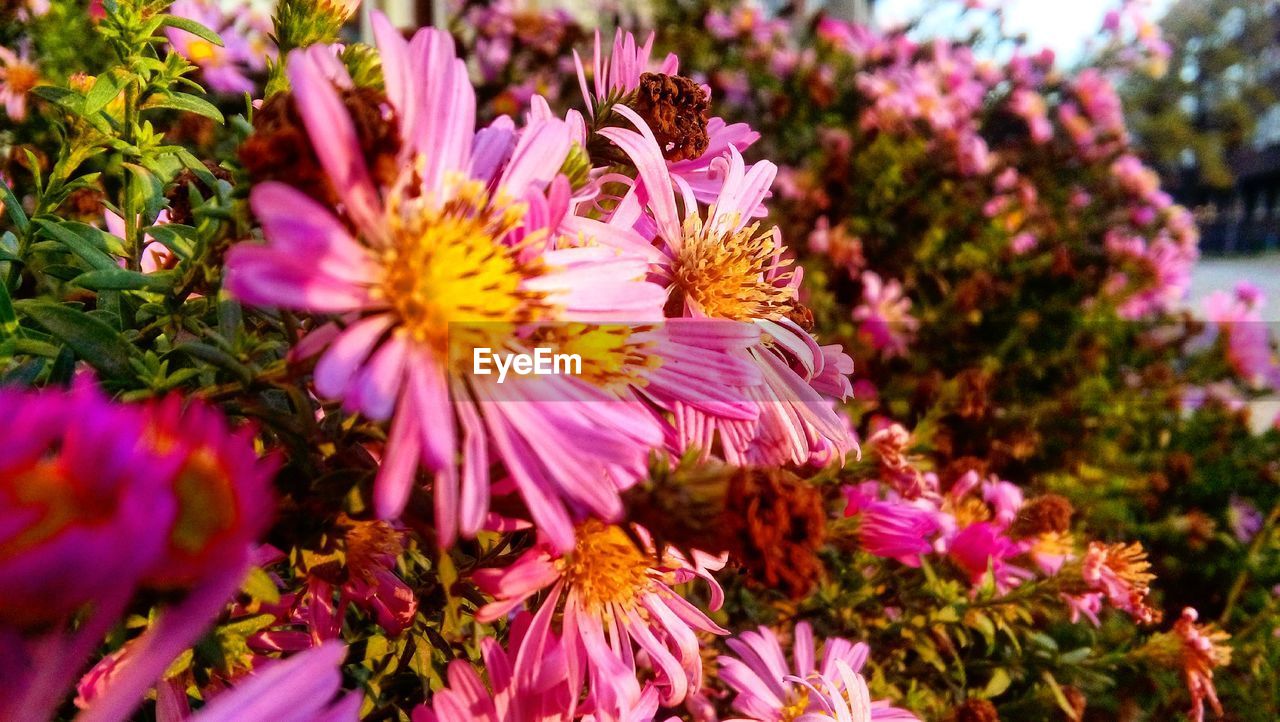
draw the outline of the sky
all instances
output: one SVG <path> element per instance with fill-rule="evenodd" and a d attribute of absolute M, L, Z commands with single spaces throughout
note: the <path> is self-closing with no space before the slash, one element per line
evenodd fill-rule
<path fill-rule="evenodd" d="M 1068 63 L 1078 58 L 1086 40 L 1096 34 L 1107 11 L 1119 5 L 1118 0 L 1005 0 L 1008 29 L 1013 32 L 1027 32 L 1031 47 L 1052 47 L 1060 61 Z M 922 7 L 933 4 L 933 0 L 879 0 L 876 4 L 876 19 L 882 25 L 890 25 L 910 18 Z M 1151 17 L 1157 18 L 1172 4 L 1172 0 L 1150 0 Z"/>

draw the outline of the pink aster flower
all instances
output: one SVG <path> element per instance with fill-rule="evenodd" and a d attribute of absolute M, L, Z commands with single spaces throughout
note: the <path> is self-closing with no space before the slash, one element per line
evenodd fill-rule
<path fill-rule="evenodd" d="M 0 440 L 0 528 L 0 588 L 6 590 L 0 603 L 0 654 L 27 663 L 0 675 L 0 716 L 8 719 L 48 719 L 88 657 L 140 587 L 183 592 L 116 661 L 115 672 L 79 718 L 87 721 L 126 719 L 170 662 L 199 638 L 238 587 L 249 562 L 253 541 L 264 529 L 272 507 L 268 485 L 275 466 L 256 457 L 250 428 L 233 434 L 215 411 L 195 403 L 184 408 L 176 397 L 147 407 L 112 405 L 84 378 L 69 392 L 0 391 L 0 407 L 6 418 L 20 421 L 26 433 Z"/>
<path fill-rule="evenodd" d="M 875 487 L 845 487 L 847 503 L 844 515 L 848 517 L 858 516 L 858 538 L 863 550 L 876 556 L 894 559 L 909 566 L 919 567 L 921 555 L 933 550 L 933 538 L 941 529 L 936 510 L 926 503 L 916 504 L 892 495 L 886 500 L 877 500 Z"/>
<path fill-rule="evenodd" d="M 27 108 L 27 93 L 40 82 L 41 76 L 38 67 L 30 56 L 30 47 L 23 43 L 16 52 L 0 45 L 0 103 L 11 121 L 19 122 L 25 119 Z"/>
<path fill-rule="evenodd" d="M 569 659 L 559 638 L 551 632 L 546 618 L 551 610 L 547 608 L 536 617 L 523 612 L 514 617 L 508 639 L 508 652 L 492 637 L 481 640 L 481 651 L 489 688 L 466 659 L 450 662 L 447 673 L 448 686 L 435 693 L 429 703 L 414 709 L 412 722 L 459 722 L 466 720 L 493 722 L 559 721 L 573 719 L 579 714 L 583 720 L 616 720 L 620 722 L 647 722 L 654 719 L 658 702 L 657 689 L 650 684 L 642 691 L 634 675 L 624 673 L 614 681 L 624 695 L 614 699 L 589 698 L 580 702 L 570 681 Z"/>
<path fill-rule="evenodd" d="M 866 720 L 882 722 L 917 720 L 916 716 L 883 700 L 872 701 L 861 671 L 868 657 L 868 645 L 839 638 L 827 639 L 822 645 L 820 661 L 811 626 L 805 621 L 795 625 L 791 665 L 775 633 L 766 627 L 744 633 L 726 642 L 736 656 L 719 656 L 720 678 L 736 693 L 732 703 L 734 711 L 746 716 L 728 722 L 787 722 L 791 720 L 857 722 Z"/>
<path fill-rule="evenodd" d="M 351 521 L 345 536 L 348 580 L 339 588 L 343 599 L 370 613 L 381 627 L 391 636 L 398 636 L 411 625 L 418 608 L 418 601 L 411 587 L 396 574 L 396 559 L 403 550 L 402 534 L 388 523 L 381 521 Z"/>
<path fill-rule="evenodd" d="M 1081 575 L 1083 581 L 1091 587 L 1091 592 L 1099 592 L 1115 608 L 1126 612 L 1139 622 L 1151 622 L 1157 618 L 1158 612 L 1150 607 L 1147 600 L 1150 591 L 1149 584 L 1156 576 L 1149 572 L 1150 564 L 1147 560 L 1147 553 L 1139 543 L 1125 544 L 1105 544 L 1094 540 L 1089 546 L 1082 560 Z"/>
<path fill-rule="evenodd" d="M 1180 658 L 1183 673 L 1193 704 L 1187 716 L 1195 722 L 1203 722 L 1206 700 L 1218 716 L 1222 716 L 1223 708 L 1218 698 L 1213 680 L 1214 670 L 1230 663 L 1232 648 L 1226 643 L 1231 636 L 1211 624 L 1197 624 L 1199 613 L 1193 608 L 1184 608 L 1181 616 L 1174 625 L 1174 632 L 1182 643 Z"/>
<path fill-rule="evenodd" d="M 333 641 L 265 665 L 230 689 L 216 696 L 190 719 L 194 722 L 237 722 L 243 720 L 295 720 L 309 722 L 354 722 L 359 719 L 359 712 L 363 697 L 360 692 L 341 694 L 342 685 L 341 664 L 348 650 L 341 642 Z"/>
<path fill-rule="evenodd" d="M 1010 101 L 1011 109 L 1027 123 L 1033 141 L 1038 144 L 1042 144 L 1050 140 L 1053 134 L 1053 128 L 1047 116 L 1047 106 L 1044 98 L 1037 92 L 1023 88 L 1019 88 L 1013 92 Z"/>
<path fill-rule="evenodd" d="M 647 534 L 637 527 L 631 527 L 644 547 L 639 549 L 623 528 L 589 520 L 576 530 L 577 546 L 566 556 L 542 542 L 505 569 L 483 569 L 475 574 L 476 585 L 496 600 L 478 610 L 477 619 L 487 623 L 505 615 L 542 590 L 549 590 L 538 614 L 544 626 L 558 609 L 571 691 L 576 695 L 587 675 L 589 694 L 600 701 L 626 698 L 628 692 L 617 685 L 633 683 L 640 651 L 644 653 L 653 669 L 662 705 L 678 704 L 702 685 L 702 665 L 696 632 L 728 633 L 671 588 L 701 577 L 710 584 L 713 610 L 723 602 L 723 592 L 710 572 L 720 569 L 726 561 L 695 551 L 692 561 L 668 548 L 659 560 Z"/>
<path fill-rule="evenodd" d="M 582 92 L 588 115 L 594 117 L 598 125 L 608 118 L 607 111 L 623 101 L 640 86 L 642 75 L 650 71 L 650 57 L 655 37 L 652 32 L 643 45 L 638 46 L 632 33 L 625 33 L 619 28 L 616 32 L 610 55 L 606 58 L 603 52 L 599 32 L 595 36 L 590 87 L 582 61 L 575 49 L 574 59 Z M 719 192 L 720 181 L 712 167 L 713 162 L 727 153 L 731 148 L 741 152 L 755 142 L 760 136 L 745 123 L 729 124 L 716 115 L 706 119 L 707 144 L 700 156 L 666 161 L 671 175 L 683 179 L 700 202 L 711 203 Z M 669 54 L 654 72 L 660 75 L 675 76 L 679 75 L 679 58 L 674 54 Z M 764 215 L 764 208 L 758 205 L 750 209 L 751 215 Z M 701 89 L 709 101 L 710 88 L 702 84 Z"/>
<path fill-rule="evenodd" d="M 213 90 L 233 94 L 253 93 L 257 86 L 250 76 L 264 70 L 268 59 L 273 57 L 275 50 L 267 34 L 255 25 L 242 22 L 236 14 L 227 14 L 216 0 L 178 0 L 168 9 L 171 14 L 195 21 L 219 34 L 223 44 L 218 46 L 187 32 L 174 28 L 167 29 L 166 33 L 175 52 L 200 67 L 204 82 Z"/>
<path fill-rule="evenodd" d="M 1226 359 L 1245 382 L 1255 386 L 1280 385 L 1280 364 L 1275 361 L 1269 331 L 1259 312 L 1266 299 L 1253 284 L 1241 283 L 1232 294 L 1216 290 L 1205 301 L 1205 317 L 1225 339 Z"/>
<path fill-rule="evenodd" d="M 969 575 L 971 583 L 976 586 L 984 583 L 989 573 L 998 592 L 1002 594 L 1034 576 L 1032 572 L 1011 563 L 1011 559 L 1024 553 L 1022 546 L 1009 539 L 1000 527 L 989 522 L 977 522 L 961 529 L 950 538 L 947 549 L 948 556 Z"/>
<path fill-rule="evenodd" d="M 339 315 L 339 331 L 316 340 L 323 351 L 314 372 L 317 392 L 375 420 L 393 420 L 373 496 L 379 516 L 395 517 L 407 501 L 419 463 L 435 473 L 436 523 L 442 544 L 480 530 L 489 508 L 490 462 L 502 461 L 539 528 L 562 549 L 573 548 L 572 517 L 588 514 L 615 520 L 623 511 L 618 492 L 645 474 L 648 450 L 663 443 L 662 430 L 646 407 L 582 376 L 554 375 L 506 380 L 472 374 L 472 348 L 491 347 L 514 353 L 529 353 L 516 329 L 533 326 L 570 344 L 602 322 L 648 323 L 662 320 L 662 289 L 644 280 L 645 259 L 621 255 L 608 245 L 608 225 L 580 218 L 572 228 L 575 236 L 588 230 L 601 245 L 560 249 L 555 241 L 567 230 L 568 182 L 559 173 L 574 140 L 567 123 L 550 117 L 537 118 L 518 133 L 508 118 L 476 132 L 475 95 L 449 34 L 426 28 L 409 45 L 380 14 L 374 20 L 389 101 L 400 123 L 402 173 L 391 187 L 378 188 L 362 157 L 353 123 L 336 91 L 351 84 L 327 47 L 292 53 L 287 64 L 295 103 L 333 187 L 342 190 L 341 216 L 287 185 L 271 182 L 253 188 L 249 201 L 263 226 L 268 245 L 242 244 L 228 254 L 229 290 L 248 302 Z"/>
<path fill-rule="evenodd" d="M 862 303 L 853 309 L 853 319 L 860 324 L 859 329 L 861 334 L 868 338 L 874 347 L 888 357 L 905 355 L 910 338 L 919 328 L 919 321 L 910 314 L 912 301 L 905 296 L 901 283 L 893 278 L 886 283 L 874 271 L 864 271 L 861 276 L 862 286 Z"/>
<path fill-rule="evenodd" d="M 756 405 L 760 416 L 754 421 L 708 415 L 694 410 L 676 414 L 680 445 L 710 450 L 717 438 L 724 458 L 734 464 L 808 463 L 813 458 L 841 457 L 858 446 L 831 399 L 845 399 L 851 392 L 852 360 L 836 345 L 822 346 L 791 317 L 804 314 L 797 295 L 800 273 L 792 268 L 776 228 L 764 232 L 750 219 L 752 210 L 765 198 L 777 167 L 766 161 L 747 168 L 736 148 L 712 163 L 715 174 L 722 179 L 721 188 L 704 217 L 690 185 L 667 170 L 655 137 L 638 115 L 623 105 L 615 109 L 639 129 L 603 128 L 597 132 L 617 144 L 634 161 L 640 178 L 615 210 L 614 220 L 626 217 L 655 238 L 656 249 L 648 246 L 652 278 L 666 290 L 669 316 L 722 319 L 755 325 L 763 338 L 750 349 L 750 357 L 763 376 L 761 385 L 742 388 L 742 397 Z M 640 215 L 639 194 L 646 196 L 649 215 Z M 681 189 L 683 216 L 677 211 L 675 188 Z"/>

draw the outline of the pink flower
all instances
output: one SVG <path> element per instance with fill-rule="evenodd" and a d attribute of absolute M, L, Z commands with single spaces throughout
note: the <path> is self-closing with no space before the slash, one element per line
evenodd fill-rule
<path fill-rule="evenodd" d="M 608 112 L 640 86 L 642 75 L 650 71 L 650 59 L 654 38 L 652 32 L 643 45 L 637 45 L 634 36 L 618 28 L 609 57 L 604 56 L 598 31 L 595 37 L 592 68 L 592 83 L 589 88 L 581 57 L 574 51 L 574 59 L 587 112 L 599 124 L 608 118 Z M 713 162 L 733 149 L 742 152 L 760 137 L 745 123 L 728 124 L 718 116 L 706 118 L 707 145 L 698 157 L 666 161 L 670 174 L 686 182 L 700 202 L 711 203 L 719 193 L 721 180 L 713 170 Z M 661 75 L 674 76 L 679 75 L 679 58 L 674 54 L 669 54 L 654 72 Z M 764 215 L 763 207 L 758 205 L 750 209 L 751 215 Z M 704 85 L 700 88 L 709 100 L 710 89 Z"/>
<path fill-rule="evenodd" d="M 612 389 L 610 377 L 593 384 L 584 376 L 552 375 L 497 383 L 496 377 L 471 374 L 474 347 L 527 354 L 526 341 L 511 329 L 535 326 L 561 345 L 586 340 L 600 322 L 646 323 L 662 320 L 663 289 L 644 280 L 645 260 L 618 254 L 608 224 L 567 215 L 570 185 L 559 172 L 574 142 L 568 123 L 540 115 L 519 133 L 505 117 L 477 133 L 474 91 L 447 32 L 420 30 L 411 47 L 380 14 L 374 20 L 390 104 L 400 122 L 402 175 L 388 188 L 376 188 L 336 89 L 351 84 L 327 47 L 314 47 L 290 55 L 288 68 L 298 108 L 327 175 L 344 196 L 341 208 L 350 225 L 303 193 L 278 182 L 259 184 L 249 198 L 269 244 L 241 244 L 229 253 L 227 285 L 234 294 L 249 302 L 340 315 L 341 331 L 327 340 L 314 374 L 317 392 L 375 420 L 393 420 L 373 496 L 378 515 L 393 518 L 407 502 L 419 463 L 435 473 L 436 526 L 442 543 L 479 531 L 488 512 L 491 456 L 505 465 L 539 528 L 562 549 L 573 548 L 573 517 L 588 514 L 615 520 L 623 512 L 618 493 L 645 473 L 648 451 L 664 441 L 657 421 L 643 404 Z M 562 233 L 592 238 L 592 247 L 558 248 Z M 623 342 L 618 353 L 641 352 L 644 345 Z"/>
<path fill-rule="evenodd" d="M 1126 612 L 1140 622 L 1150 622 L 1156 619 L 1158 613 L 1148 605 L 1149 584 L 1156 576 L 1149 572 L 1150 565 L 1146 552 L 1139 543 L 1127 544 L 1106 544 L 1094 541 L 1089 546 L 1082 560 L 1081 577 L 1095 592 L 1100 592 L 1112 606 Z"/>
<path fill-rule="evenodd" d="M 654 718 L 658 703 L 657 689 L 649 684 L 642 690 L 634 675 L 623 671 L 613 682 L 624 693 L 616 698 L 589 697 L 585 702 L 579 702 L 576 689 L 570 685 L 570 660 L 559 638 L 551 632 L 547 623 L 551 611 L 548 607 L 535 618 L 527 613 L 517 614 L 512 622 L 507 652 L 492 637 L 481 640 L 481 651 L 490 689 L 486 687 L 473 666 L 465 660 L 455 660 L 447 667 L 448 687 L 435 692 L 429 704 L 414 709 L 412 722 L 461 722 L 468 719 L 483 722 L 524 722 L 532 720 L 555 721 L 573 719 L 580 714 L 584 720 L 598 719 L 624 722 L 646 722 Z M 611 658 L 613 668 L 621 666 L 621 660 Z"/>
<path fill-rule="evenodd" d="M 1009 560 L 1021 554 L 1022 548 L 1007 537 L 999 527 L 988 522 L 979 522 L 963 527 L 949 540 L 947 554 L 969 575 L 972 585 L 982 585 L 990 572 L 997 591 L 1002 594 L 1034 575 L 1030 571 L 1011 564 Z"/>
<path fill-rule="evenodd" d="M 373 614 L 378 624 L 391 636 L 398 636 L 411 625 L 418 608 L 418 601 L 412 589 L 395 572 L 396 559 L 403 549 L 402 534 L 386 522 L 351 521 L 345 537 L 348 578 L 341 588 L 342 598 Z"/>
<path fill-rule="evenodd" d="M 27 108 L 26 104 L 29 91 L 39 84 L 41 78 L 38 67 L 31 59 L 29 47 L 25 44 L 20 46 L 17 52 L 5 47 L 0 46 L 0 102 L 11 121 L 20 122 L 25 119 Z"/>
<path fill-rule="evenodd" d="M 1265 303 L 1265 299 L 1260 290 L 1251 284 L 1241 283 L 1235 290 L 1234 294 L 1228 294 L 1222 291 L 1214 291 L 1205 301 L 1205 317 L 1225 339 L 1226 359 L 1244 381 L 1255 386 L 1280 386 L 1280 364 L 1275 359 L 1267 324 L 1261 319 L 1260 310 Z"/>
<path fill-rule="evenodd" d="M 0 391 L 0 413 L 22 425 L 25 433 L 0 440 L 0 526 L 10 531 L 0 542 L 0 618 L 0 654 L 29 664 L 0 680 L 0 718 L 47 719 L 85 660 L 100 643 L 139 587 L 185 592 L 116 658 L 81 718 L 90 722 L 126 718 L 174 658 L 198 639 L 237 588 L 249 562 L 254 538 L 264 530 L 272 508 L 269 485 L 275 464 L 257 459 L 250 428 L 233 434 L 217 412 L 196 403 L 183 408 L 177 397 L 145 407 L 112 405 L 83 377 L 69 392 Z M 74 630 L 69 623 L 81 612 Z"/>
<path fill-rule="evenodd" d="M 920 566 L 920 555 L 928 553 L 932 550 L 932 536 L 939 532 L 940 527 L 934 510 L 899 499 L 892 499 L 881 501 L 870 498 L 851 496 L 852 487 L 845 489 L 849 500 L 844 516 L 858 516 L 858 537 L 863 549 L 876 556 L 895 559 L 904 564 L 915 567 Z"/>
<path fill-rule="evenodd" d="M 1192 701 L 1192 707 L 1188 714 L 1189 718 L 1195 722 L 1203 722 L 1206 700 L 1218 716 L 1222 716 L 1223 710 L 1218 698 L 1213 680 L 1214 669 L 1230 664 L 1232 648 L 1226 644 L 1231 636 L 1212 625 L 1197 624 L 1198 612 L 1193 608 L 1184 608 L 1181 616 L 1174 625 L 1174 632 L 1182 642 L 1181 657 L 1182 670 Z"/>
<path fill-rule="evenodd" d="M 881 722 L 916 720 L 915 716 L 882 700 L 872 701 L 860 671 L 866 662 L 869 647 L 863 643 L 853 643 L 841 638 L 830 638 L 823 642 L 820 661 L 811 626 L 806 622 L 800 622 L 794 627 L 793 664 L 789 664 L 778 638 L 772 630 L 762 626 L 756 631 L 749 631 L 726 641 L 735 656 L 719 656 L 720 677 L 735 694 L 732 707 L 746 718 L 734 718 L 739 722 L 787 722 L 791 720 L 803 720 L 807 722 L 865 720 Z"/>
<path fill-rule="evenodd" d="M 708 450 L 718 441 L 725 460 L 735 464 L 803 464 L 816 457 L 842 456 L 857 445 L 829 398 L 845 399 L 851 391 L 852 360 L 837 346 L 822 346 L 790 317 L 801 309 L 797 293 L 800 274 L 793 269 L 776 230 L 762 232 L 749 218 L 767 193 L 777 168 L 766 160 L 747 168 L 736 148 L 712 163 L 715 175 L 723 180 L 719 192 L 704 218 L 690 185 L 668 172 L 656 140 L 641 118 L 623 105 L 614 109 L 636 125 L 638 131 L 612 127 L 598 130 L 630 156 L 638 169 L 639 181 L 620 202 L 614 218 L 633 218 L 635 227 L 655 236 L 656 250 L 650 247 L 651 275 L 668 293 L 667 314 L 677 317 L 721 319 L 754 325 L 763 337 L 748 352 L 764 383 L 742 388 L 738 397 L 753 403 L 759 413 L 756 419 L 706 413 L 694 407 L 676 415 L 680 445 Z M 649 215 L 639 215 L 639 198 L 646 196 Z M 684 214 L 677 213 L 675 188 L 680 188 Z"/>
<path fill-rule="evenodd" d="M 1053 134 L 1052 124 L 1048 121 L 1046 101 L 1040 94 L 1024 88 L 1019 88 L 1013 92 L 1010 102 L 1012 111 L 1023 119 L 1027 124 L 1033 141 L 1038 144 L 1043 144 L 1050 140 Z"/>
<path fill-rule="evenodd" d="M 169 10 L 171 14 L 195 21 L 219 34 L 223 44 L 218 46 L 187 32 L 170 27 L 165 31 L 175 52 L 200 67 L 205 82 L 214 91 L 233 94 L 254 93 L 257 85 L 249 76 L 266 68 L 267 60 L 274 57 L 275 49 L 269 38 L 270 28 L 269 19 L 265 30 L 246 21 L 250 18 L 226 13 L 215 0 L 176 0 Z"/>
<path fill-rule="evenodd" d="M 860 331 L 886 358 L 905 355 L 910 338 L 919 328 L 919 321 L 910 314 L 912 301 L 904 295 L 902 284 L 894 278 L 884 283 L 880 276 L 872 271 L 864 271 L 861 276 L 862 286 L 862 303 L 853 309 L 853 319 L 860 324 Z"/>
<path fill-rule="evenodd" d="M 621 699 L 628 693 L 617 685 L 634 684 L 637 651 L 643 651 L 653 667 L 662 705 L 676 705 L 701 686 L 702 668 L 696 632 L 727 633 L 703 613 L 670 588 L 702 577 L 712 587 L 712 610 L 720 607 L 724 595 L 711 573 L 726 562 L 695 551 L 692 561 L 669 549 L 659 561 L 645 531 L 632 527 L 645 546 L 638 548 L 623 528 L 589 520 L 577 528 L 575 550 L 562 556 L 546 543 L 538 544 L 505 569 L 484 569 L 474 575 L 477 585 L 496 600 L 478 610 L 477 619 L 486 623 L 502 617 L 542 590 L 549 590 L 537 617 L 549 619 L 554 610 L 561 610 L 561 634 L 570 675 L 570 690 L 575 697 L 587 674 L 589 693 L 596 699 Z"/>

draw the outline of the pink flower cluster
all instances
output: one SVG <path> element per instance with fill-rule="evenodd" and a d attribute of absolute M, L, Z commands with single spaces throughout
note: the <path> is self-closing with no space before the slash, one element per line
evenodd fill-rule
<path fill-rule="evenodd" d="M 1226 358 L 1241 380 L 1256 388 L 1280 388 L 1280 361 L 1276 357 L 1269 328 L 1260 313 L 1267 299 L 1255 285 L 1242 281 L 1232 292 L 1216 291 L 1204 300 L 1205 317 L 1212 325 L 1224 343 Z"/>

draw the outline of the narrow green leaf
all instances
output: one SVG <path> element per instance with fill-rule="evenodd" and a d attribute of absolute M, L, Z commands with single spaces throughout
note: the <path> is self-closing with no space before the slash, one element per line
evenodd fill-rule
<path fill-rule="evenodd" d="M 47 233 L 96 270 L 109 270 L 118 268 L 116 261 L 82 235 L 73 230 L 70 223 L 59 224 L 39 217 L 35 222 Z"/>
<path fill-rule="evenodd" d="M 6 340 L 20 335 L 21 331 L 6 284 L 0 281 L 0 340 Z"/>
<path fill-rule="evenodd" d="M 178 92 L 170 92 L 164 95 L 151 96 L 143 105 L 141 109 L 149 109 L 164 108 L 193 113 L 210 119 L 222 124 L 225 120 L 221 112 L 211 103 L 194 95 Z"/>
<path fill-rule="evenodd" d="M 165 15 L 162 19 L 161 26 L 173 27 L 193 34 L 210 43 L 219 47 L 224 46 L 221 38 L 216 32 L 201 24 L 187 18 L 170 15 Z"/>
<path fill-rule="evenodd" d="M 119 268 L 88 271 L 71 280 L 75 285 L 91 290 L 141 290 L 166 291 L 173 283 L 173 273 L 164 271 L 148 274 L 140 273 Z"/>
<path fill-rule="evenodd" d="M 97 76 L 94 85 L 86 95 L 83 109 L 85 114 L 93 114 L 99 112 L 109 104 L 121 93 L 128 83 L 128 79 L 118 72 L 112 71 Z"/>
<path fill-rule="evenodd" d="M 17 309 L 67 345 L 79 357 L 108 377 L 121 378 L 130 374 L 131 369 L 129 361 L 134 349 L 108 324 L 81 311 L 53 302 L 37 300 L 22 300 L 15 303 Z"/>
<path fill-rule="evenodd" d="M 248 387 L 253 381 L 253 371 L 225 351 L 207 344 L 196 342 L 190 342 L 178 345 L 174 348 L 174 352 L 182 352 L 230 372 L 237 376 L 239 381 Z"/>
<path fill-rule="evenodd" d="M 271 576 L 260 568 L 254 567 L 247 575 L 241 586 L 241 590 L 253 599 L 270 604 L 275 604 L 279 602 L 280 596 L 279 590 Z"/>
<path fill-rule="evenodd" d="M 20 203 L 5 180 L 0 177 L 0 202 L 4 207 L 6 214 L 17 229 L 25 234 L 29 226 L 29 221 Z"/>

